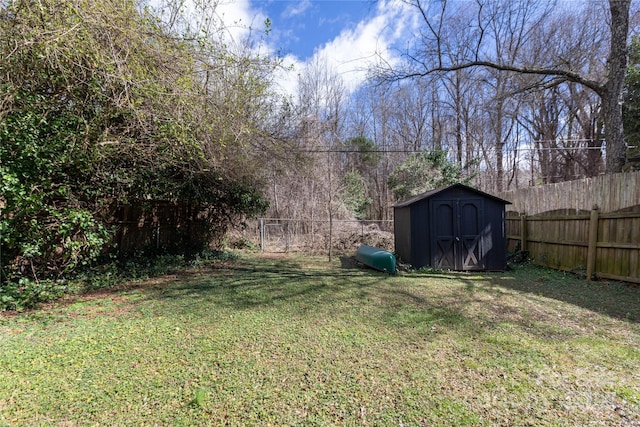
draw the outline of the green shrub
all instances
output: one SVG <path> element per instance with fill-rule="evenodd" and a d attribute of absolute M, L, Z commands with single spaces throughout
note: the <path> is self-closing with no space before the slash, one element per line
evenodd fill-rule
<path fill-rule="evenodd" d="M 46 280 L 34 280 L 24 277 L 13 280 L 6 281 L 0 284 L 0 311 L 21 311 L 36 308 L 39 304 L 55 300 L 67 294 L 81 293 L 99 289 L 113 287 L 123 283 L 165 275 L 177 269 L 205 265 L 214 261 L 226 261 L 238 259 L 236 255 L 229 251 L 207 250 L 193 254 L 171 254 L 151 255 L 143 252 L 139 252 L 122 260 L 112 256 L 105 256 L 99 264 L 83 267 L 77 270 L 72 279 Z"/>
<path fill-rule="evenodd" d="M 61 297 L 67 290 L 67 284 L 63 281 L 55 281 L 51 280 L 35 281 L 26 278 L 22 278 L 15 282 L 8 282 L 0 285 L 0 311 L 14 310 L 19 311 L 36 307 L 39 303 L 51 301 Z"/>

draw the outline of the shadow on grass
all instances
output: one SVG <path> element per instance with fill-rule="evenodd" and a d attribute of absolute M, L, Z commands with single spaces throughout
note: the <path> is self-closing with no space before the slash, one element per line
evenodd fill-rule
<path fill-rule="evenodd" d="M 221 313 L 229 315 L 237 311 L 246 313 L 245 319 L 253 317 L 247 313 L 255 310 L 256 318 L 269 320 L 278 319 L 326 319 L 330 322 L 339 319 L 356 328 L 360 328 L 362 324 L 377 324 L 404 337 L 425 337 L 443 333 L 449 330 L 469 330 L 474 328 L 474 320 L 464 315 L 459 304 L 449 304 L 460 294 L 458 289 L 446 287 L 437 290 L 431 281 L 426 281 L 424 287 L 402 276 L 393 276 L 341 260 L 340 264 L 323 265 L 316 259 L 307 264 L 301 260 L 256 258 L 247 259 L 203 269 L 189 277 L 182 277 L 168 286 L 146 290 L 147 299 L 162 302 L 153 306 L 153 314 L 171 316 L 192 316 L 214 319 Z M 314 320 L 323 324 L 325 320 Z"/>
<path fill-rule="evenodd" d="M 520 292 L 532 294 L 565 302 L 571 304 L 618 319 L 636 323 L 640 323 L 640 286 L 627 283 L 599 281 L 587 281 L 571 274 L 552 270 L 532 265 L 515 265 L 512 271 L 506 273 L 501 277 L 495 273 L 491 275 L 494 284 Z"/>
<path fill-rule="evenodd" d="M 170 299 L 179 299 L 211 306 L 213 304 L 240 310 L 280 305 L 290 303 L 291 308 L 301 311 L 313 310 L 320 304 L 329 304 L 351 298 L 366 298 L 369 293 L 367 290 L 389 279 L 388 275 L 363 269 L 353 265 L 343 268 L 319 268 L 317 262 L 306 265 L 303 260 L 281 259 L 254 259 L 237 261 L 233 263 L 205 268 L 190 277 L 184 277 L 170 286 L 150 290 L 149 297 L 165 300 Z M 184 308 L 187 312 L 198 309 L 186 303 Z M 171 309 L 176 309 L 174 304 Z"/>
<path fill-rule="evenodd" d="M 413 272 L 406 276 L 421 279 L 453 280 L 464 284 L 467 296 L 460 295 L 462 304 L 464 299 L 468 302 L 474 301 L 473 294 L 477 292 L 487 292 L 489 287 L 492 292 L 496 292 L 496 287 L 502 287 L 523 293 L 554 299 L 618 319 L 634 323 L 640 323 L 640 285 L 620 282 L 592 281 L 587 281 L 569 273 L 561 272 L 529 264 L 514 265 L 510 271 L 485 273 L 436 271 L 420 272 Z"/>
<path fill-rule="evenodd" d="M 640 322 L 640 286 L 619 283 L 588 282 L 571 275 L 529 265 L 517 265 L 514 270 L 503 273 L 468 273 L 429 271 L 392 276 L 363 267 L 349 257 L 342 257 L 331 264 L 315 258 L 307 260 L 304 256 L 256 257 L 243 258 L 229 262 L 220 262 L 184 272 L 178 272 L 164 279 L 153 280 L 142 287 L 146 299 L 167 302 L 153 306 L 154 312 L 167 314 L 202 315 L 215 312 L 219 308 L 242 310 L 278 307 L 293 315 L 325 311 L 331 315 L 339 315 L 350 310 L 369 310 L 386 323 L 402 325 L 431 325 L 436 321 L 442 326 L 473 328 L 479 319 L 465 318 L 465 304 L 486 304 L 486 294 L 498 295 L 509 290 L 555 299 L 629 322 Z M 522 317 L 517 311 L 507 316 L 512 307 L 501 304 L 499 298 L 492 300 L 496 310 L 513 320 Z"/>

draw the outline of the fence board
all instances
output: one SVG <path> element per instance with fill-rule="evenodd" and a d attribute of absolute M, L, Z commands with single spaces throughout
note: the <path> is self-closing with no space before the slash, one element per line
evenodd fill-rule
<path fill-rule="evenodd" d="M 118 252 L 123 255 L 140 251 L 158 251 L 188 248 L 199 248 L 209 243 L 202 241 L 201 237 L 207 235 L 207 223 L 197 216 L 202 212 L 199 207 L 186 204 L 158 201 L 149 201 L 133 205 L 124 205 L 116 207 L 111 218 L 107 221 L 108 225 L 115 226 L 116 231 L 113 240 Z"/>
<path fill-rule="evenodd" d="M 520 189 L 495 194 L 496 196 L 511 202 L 512 204 L 508 209 L 517 212 L 524 212 L 529 215 L 535 215 L 540 213 L 562 209 L 569 209 L 575 212 L 590 210 L 594 204 L 598 205 L 602 213 L 614 212 L 640 204 L 640 171 L 603 175 L 596 177 Z"/>
<path fill-rule="evenodd" d="M 526 247 L 534 263 L 556 269 L 588 274 L 593 267 L 593 275 L 598 278 L 619 280 L 640 283 L 640 213 L 634 208 L 624 212 L 590 215 L 552 215 L 522 216 L 511 213 L 506 218 L 508 245 L 509 250 L 513 251 L 519 247 Z M 593 247 L 593 265 L 589 266 L 589 249 L 591 239 Z M 526 241 L 522 241 L 523 231 Z M 590 235 L 595 229 L 595 235 Z"/>

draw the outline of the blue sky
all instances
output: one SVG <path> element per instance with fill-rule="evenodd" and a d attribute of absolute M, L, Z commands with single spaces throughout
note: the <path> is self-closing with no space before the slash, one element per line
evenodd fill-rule
<path fill-rule="evenodd" d="M 267 53 L 284 55 L 284 65 L 293 67 L 293 72 L 278 77 L 282 91 L 295 95 L 297 77 L 310 62 L 326 64 L 328 69 L 342 76 L 347 90 L 355 90 L 367 77 L 366 68 L 380 58 L 389 63 L 395 63 L 399 57 L 397 46 L 406 46 L 407 41 L 414 34 L 419 21 L 414 9 L 400 0 L 201 0 L 181 0 L 181 11 L 185 19 L 197 27 L 209 26 L 206 19 L 210 18 L 225 29 L 226 44 L 239 43 L 250 35 L 264 34 L 264 23 L 267 18 L 271 21 L 271 31 L 260 46 L 261 52 L 266 49 Z M 161 15 L 167 11 L 163 6 L 166 0 L 147 0 Z M 207 5 L 210 15 L 203 16 L 194 5 Z"/>
<path fill-rule="evenodd" d="M 375 13 L 375 2 L 371 0 L 351 0 L 347 1 L 331 0 L 300 1 L 282 0 L 265 0 L 252 2 L 253 7 L 262 9 L 263 13 L 271 20 L 274 36 L 274 46 L 282 49 L 283 53 L 292 55 L 302 60 L 311 58 L 316 50 L 340 36 L 343 31 L 356 28 L 358 24 L 365 21 Z"/>
<path fill-rule="evenodd" d="M 271 22 L 271 32 L 265 40 L 267 51 L 285 55 L 285 65 L 293 66 L 293 72 L 279 77 L 280 85 L 285 92 L 295 95 L 297 76 L 309 62 L 315 61 L 326 64 L 328 68 L 341 75 L 348 90 L 354 90 L 367 79 L 366 67 L 381 57 L 390 64 L 398 60 L 397 45 L 406 45 L 406 40 L 414 33 L 419 21 L 415 10 L 400 0 L 297 0 L 220 0 L 216 7 L 216 14 L 224 23 L 233 39 L 240 40 L 247 32 L 247 27 L 252 27 L 254 32 L 264 29 L 264 21 L 268 18 Z"/>

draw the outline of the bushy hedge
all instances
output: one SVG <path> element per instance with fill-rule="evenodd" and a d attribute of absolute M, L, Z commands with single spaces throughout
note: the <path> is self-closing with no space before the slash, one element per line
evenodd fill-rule
<path fill-rule="evenodd" d="M 81 270 L 96 263 L 109 249 L 114 230 L 106 223 L 112 206 L 142 200 L 166 200 L 202 206 L 211 233 L 204 233 L 203 239 L 222 233 L 239 218 L 263 212 L 267 204 L 261 193 L 262 180 L 251 162 L 261 156 L 246 145 L 259 124 L 251 122 L 253 104 L 245 100 L 267 95 L 257 79 L 226 80 L 233 69 L 209 61 L 234 61 L 231 55 L 208 56 L 198 50 L 211 45 L 184 40 L 165 29 L 157 18 L 138 8 L 134 0 L 70 2 L 15 0 L 4 2 L 0 12 L 0 55 L 3 59 L 2 70 L 0 124 L 0 209 L 0 258 L 1 266 L 0 297 L 5 308 L 31 306 L 33 301 L 50 299 L 65 291 L 65 283 Z M 226 70 L 224 76 L 210 77 L 205 88 L 198 66 Z M 240 71 L 244 77 L 254 71 L 247 66 Z M 240 105 L 230 105 L 236 98 Z"/>

